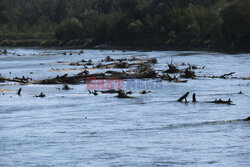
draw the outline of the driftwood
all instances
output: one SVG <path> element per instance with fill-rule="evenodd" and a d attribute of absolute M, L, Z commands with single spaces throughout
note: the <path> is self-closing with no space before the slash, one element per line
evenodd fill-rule
<path fill-rule="evenodd" d="M 225 80 L 225 78 L 234 74 L 236 73 L 234 72 L 230 72 L 232 73 L 225 74 L 221 76 L 220 77 L 220 78 L 224 78 Z"/>
<path fill-rule="evenodd" d="M 117 63 L 107 64 L 100 64 L 102 63 L 99 64 L 95 67 L 93 68 L 104 69 L 110 69 L 114 68 L 112 69 L 119 68 L 129 68 L 131 65 L 129 63 L 125 62 L 115 62 Z"/>
<path fill-rule="evenodd" d="M 81 50 L 79 53 L 79 55 L 84 54 L 84 51 Z"/>
<path fill-rule="evenodd" d="M 250 121 L 250 117 L 245 118 L 247 119 L 241 119 L 226 121 L 229 122 L 243 122 L 241 121 L 246 122 Z"/>
<path fill-rule="evenodd" d="M 4 51 L 0 51 L 0 55 L 3 54 L 5 55 L 9 53 L 8 52 L 7 49 L 2 50 Z"/>
<path fill-rule="evenodd" d="M 187 98 L 189 94 L 189 92 L 186 93 L 186 94 L 181 97 L 181 98 L 176 101 L 181 102 L 185 99 L 186 104 L 187 102 Z"/>
<path fill-rule="evenodd" d="M 108 56 L 103 60 L 100 61 L 103 62 L 116 62 L 114 61 L 121 62 L 128 62 L 139 61 L 148 62 L 153 64 L 157 64 L 157 62 L 158 62 L 156 58 L 145 59 L 135 58 L 137 57 L 128 58 L 114 59 L 109 56 Z"/>
<path fill-rule="evenodd" d="M 208 78 L 215 79 L 213 78 L 227 79 L 233 79 L 246 80 L 250 80 L 250 77 L 229 77 L 231 78 L 227 77 L 230 75 L 225 74 L 224 75 L 218 76 L 195 76 L 198 78 Z"/>
<path fill-rule="evenodd" d="M 156 73 L 150 71 L 146 71 L 142 73 L 129 73 L 123 72 L 109 71 L 106 73 L 100 73 L 90 74 L 80 73 L 74 76 L 69 76 L 66 74 L 62 76 L 58 76 L 54 78 L 42 80 L 40 80 L 29 82 L 31 84 L 78 84 L 82 82 L 84 82 L 84 84 L 87 80 L 87 78 L 104 79 L 120 79 L 135 78 L 139 79 L 148 78 L 155 78 L 157 77 Z"/>
<path fill-rule="evenodd" d="M 178 67 L 172 64 L 168 64 L 169 69 L 163 72 L 166 73 L 179 73 L 180 71 Z"/>
<path fill-rule="evenodd" d="M 94 91 L 99 92 L 103 94 L 115 94 L 119 92 L 121 90 L 110 89 L 112 90 L 96 90 Z M 126 92 L 127 95 L 131 95 L 132 93 L 132 91 L 130 91 Z"/>
<path fill-rule="evenodd" d="M 231 79 L 239 79 L 246 80 L 250 80 L 250 77 L 231 77 Z"/>
<path fill-rule="evenodd" d="M 153 93 L 151 92 L 153 91 L 148 91 L 144 90 L 138 93 L 143 94 Z"/>
<path fill-rule="evenodd" d="M 132 92 L 126 92 L 123 90 L 117 90 L 111 89 L 113 90 L 107 90 L 103 91 L 99 90 L 94 90 L 93 92 L 89 90 L 88 90 L 90 94 L 92 94 L 96 96 L 98 95 L 98 91 L 99 92 L 103 94 L 113 94 L 118 93 L 118 96 L 115 97 L 122 98 L 133 98 L 133 97 L 128 95 L 128 94 L 132 94 Z"/>
<path fill-rule="evenodd" d="M 172 77 L 168 74 L 164 75 L 160 76 L 162 75 L 158 75 L 160 79 L 161 78 L 163 80 L 171 82 L 181 83 L 185 83 L 189 81 L 187 80 L 179 80 L 179 78 L 175 77 L 177 76 Z"/>
<path fill-rule="evenodd" d="M 36 97 L 44 98 L 46 95 L 45 94 L 41 92 L 40 94 L 35 96 Z"/>
<path fill-rule="evenodd" d="M 116 60 L 114 59 L 113 59 L 109 56 L 108 56 L 103 60 L 101 61 L 107 62 L 111 62 Z"/>
<path fill-rule="evenodd" d="M 184 74 L 180 76 L 182 77 L 185 78 L 190 78 L 195 79 L 196 77 L 195 72 L 188 68 L 184 71 Z"/>
<path fill-rule="evenodd" d="M 24 78 L 26 77 L 19 78 L 17 77 L 12 79 L 10 78 L 6 78 L 2 76 L 0 76 L 0 82 L 4 82 L 7 81 L 12 82 L 25 83 L 23 84 L 30 82 L 28 81 L 33 79 L 30 78 Z"/>
<path fill-rule="evenodd" d="M 94 90 L 93 92 L 89 90 L 88 89 L 90 95 L 91 94 L 92 94 L 96 96 L 98 95 L 97 90 Z"/>
<path fill-rule="evenodd" d="M 121 98 L 133 98 L 135 97 L 129 96 L 124 90 L 120 90 L 116 93 L 118 93 L 118 96 L 116 97 Z"/>
<path fill-rule="evenodd" d="M 230 99 L 226 101 L 225 101 L 221 99 L 217 100 L 217 99 L 214 101 L 208 102 L 210 103 L 221 104 L 225 104 L 232 105 L 233 100 L 232 102 L 231 99 Z"/>
<path fill-rule="evenodd" d="M 234 72 L 230 72 L 232 73 L 228 73 L 218 76 L 198 76 L 196 77 L 203 78 L 210 78 L 214 79 L 215 78 L 226 79 L 230 76 L 234 75 L 236 73 Z M 250 79 L 250 76 L 249 78 L 247 77 L 230 77 L 233 79 Z"/>
<path fill-rule="evenodd" d="M 128 91 L 127 93 L 126 91 L 126 94 L 131 95 L 134 93 L 132 91 Z"/>
<path fill-rule="evenodd" d="M 247 118 L 242 121 L 250 121 L 250 117 Z"/>
<path fill-rule="evenodd" d="M 70 90 L 71 88 L 70 89 L 68 85 L 64 85 L 62 89 L 63 90 Z"/>
<path fill-rule="evenodd" d="M 229 97 L 229 100 L 225 101 L 221 99 L 217 100 L 217 99 L 214 101 L 209 101 L 205 103 L 223 104 L 234 105 L 232 104 L 233 102 Z M 187 99 L 188 95 L 189 97 L 189 92 L 186 93 L 186 94 L 181 97 L 181 98 L 176 101 L 181 102 L 185 99 L 186 104 L 188 102 Z M 195 92 L 192 97 L 192 102 L 195 103 L 197 102 L 196 96 Z"/>
<path fill-rule="evenodd" d="M 17 93 L 20 97 L 21 95 L 22 88 L 20 88 Z"/>
<path fill-rule="evenodd" d="M 195 103 L 197 102 L 196 98 L 196 94 L 194 92 L 193 97 L 193 101 L 192 99 L 193 103 Z"/>
<path fill-rule="evenodd" d="M 48 79 L 29 82 L 31 84 L 78 84 L 83 82 L 86 83 L 87 79 L 87 78 L 106 79 L 120 79 L 135 78 L 139 79 L 148 78 L 157 78 L 157 74 L 155 70 L 151 67 L 153 63 L 157 63 L 157 59 L 155 58 L 151 58 L 153 59 L 147 59 L 142 62 L 137 63 L 133 64 L 138 66 L 134 72 L 133 70 L 133 73 L 124 72 L 109 71 L 105 73 L 88 74 L 87 72 L 80 73 L 74 76 L 68 76 L 68 74 L 66 74 L 62 76 L 58 76 L 54 78 L 48 78 Z M 106 65 L 99 64 L 96 68 L 127 68 L 131 65 L 126 62 L 116 62 L 118 63 L 114 63 Z M 92 64 L 92 60 L 89 60 L 88 63 Z M 107 57 L 108 60 L 112 60 L 111 59 Z"/>
<path fill-rule="evenodd" d="M 103 90 L 97 90 L 97 92 L 99 92 L 103 94 L 113 94 L 118 93 L 118 90 L 112 89 L 111 90 L 107 90 L 101 91 Z"/>

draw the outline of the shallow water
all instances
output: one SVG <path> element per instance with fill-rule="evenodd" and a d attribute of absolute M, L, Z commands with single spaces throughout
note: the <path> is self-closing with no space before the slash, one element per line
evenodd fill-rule
<path fill-rule="evenodd" d="M 231 122 L 226 120 L 244 119 L 250 116 L 250 80 L 222 79 L 198 79 L 190 80 L 186 83 L 173 83 L 163 82 L 163 89 L 153 89 L 151 94 L 143 95 L 139 94 L 140 90 L 133 90 L 135 99 L 118 99 L 111 95 L 101 95 L 97 96 L 89 95 L 85 84 L 75 85 L 68 85 L 74 89 L 67 91 L 57 90 L 64 85 L 21 85 L 7 82 L 0 84 L 0 90 L 7 89 L 11 92 L 0 93 L 0 166 L 35 166 L 39 167 L 50 166 L 159 166 L 250 166 L 250 124 L 246 122 Z M 82 68 L 56 63 L 60 61 L 68 62 L 93 59 L 95 64 L 106 57 L 119 58 L 135 56 L 157 57 L 158 61 L 155 69 L 167 69 L 167 63 L 172 61 L 177 64 L 184 62 L 196 65 L 200 67 L 206 66 L 205 69 L 196 70 L 197 75 L 220 75 L 232 72 L 236 72 L 235 76 L 250 76 L 250 54 L 242 54 L 228 55 L 223 53 L 195 52 L 201 54 L 176 56 L 175 55 L 189 52 L 165 51 L 142 52 L 128 51 L 111 51 L 85 50 L 83 55 L 78 55 L 80 50 L 58 50 L 20 49 L 9 49 L 9 55 L 0 55 L 0 74 L 5 77 L 28 76 L 34 79 L 42 79 L 67 73 L 71 75 L 76 74 L 80 71 L 48 72 L 52 69 Z M 175 101 L 188 91 L 197 94 L 198 103 L 179 103 Z M 216 99 L 226 99 L 231 98 L 235 105 L 211 104 L 203 102 Z M 41 92 L 46 93 L 46 98 L 33 98 Z M 22 87 L 22 96 L 17 96 L 16 91 Z M 63 55 L 63 52 L 72 53 L 73 55 Z M 238 94 L 241 90 L 245 94 Z"/>

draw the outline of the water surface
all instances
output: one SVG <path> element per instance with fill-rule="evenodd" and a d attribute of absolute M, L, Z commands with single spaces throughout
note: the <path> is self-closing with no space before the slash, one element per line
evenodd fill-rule
<path fill-rule="evenodd" d="M 191 80 L 186 83 L 173 83 L 163 82 L 163 89 L 153 89 L 151 94 L 143 95 L 139 94 L 140 90 L 133 90 L 135 99 L 118 99 L 111 95 L 101 94 L 97 96 L 89 95 L 85 84 L 75 85 L 68 85 L 74 89 L 67 91 L 57 90 L 64 85 L 22 85 L 6 82 L 0 84 L 0 89 L 7 89 L 11 92 L 0 93 L 0 166 L 33 166 L 37 167 L 56 166 L 156 166 L 250 166 L 250 124 L 246 122 L 227 122 L 227 120 L 243 119 L 250 116 L 250 80 L 220 79 L 201 79 Z M 82 68 L 56 63 L 60 61 L 68 62 L 92 59 L 96 64 L 107 56 L 114 58 L 125 58 L 133 56 L 155 57 L 159 60 L 156 69 L 167 69 L 167 63 L 172 61 L 177 64 L 188 63 L 206 68 L 196 70 L 196 75 L 221 75 L 225 73 L 236 72 L 236 76 L 250 76 L 250 54 L 242 54 L 228 55 L 223 53 L 197 52 L 201 54 L 174 56 L 180 54 L 189 52 L 165 51 L 142 52 L 130 51 L 114 51 L 84 50 L 85 54 L 79 55 L 79 50 L 58 50 L 20 49 L 9 49 L 9 55 L 0 55 L 0 74 L 5 77 L 28 76 L 34 79 L 42 79 L 67 73 L 72 76 L 80 71 L 54 72 L 48 72 L 52 69 Z M 187 104 L 175 102 L 178 98 L 188 91 L 197 94 L 198 104 L 189 103 Z M 203 102 L 218 98 L 226 99 L 231 98 L 236 105 L 217 105 Z M 46 93 L 46 98 L 33 98 L 41 92 Z M 16 91 L 22 87 L 22 96 L 17 96 Z M 63 52 L 72 53 L 72 55 L 64 55 Z M 238 94 L 241 90 L 245 94 Z"/>

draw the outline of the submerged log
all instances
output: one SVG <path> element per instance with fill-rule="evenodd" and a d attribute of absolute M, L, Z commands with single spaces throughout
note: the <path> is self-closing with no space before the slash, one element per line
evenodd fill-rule
<path fill-rule="evenodd" d="M 166 73 L 179 73 L 180 71 L 178 67 L 172 64 L 168 64 L 169 69 L 163 72 Z"/>
<path fill-rule="evenodd" d="M 225 74 L 220 76 L 219 78 L 221 78 L 226 79 L 227 77 L 232 75 L 236 73 L 234 72 L 230 72 L 232 73 Z"/>
<path fill-rule="evenodd" d="M 197 102 L 196 98 L 196 94 L 194 92 L 193 97 L 193 101 L 192 99 L 193 103 L 195 103 Z"/>
<path fill-rule="evenodd" d="M 160 74 L 158 77 L 166 81 L 180 83 L 185 83 L 189 81 L 187 80 L 179 80 L 179 78 L 175 77 L 177 76 L 172 77 L 168 74 L 164 75 L 160 76 Z"/>
<path fill-rule="evenodd" d="M 109 62 L 115 61 L 115 59 L 114 59 L 109 56 L 108 56 L 102 61 Z"/>
<path fill-rule="evenodd" d="M 244 119 L 244 121 L 250 121 L 250 117 L 247 117 L 249 118 Z"/>
<path fill-rule="evenodd" d="M 147 92 L 148 91 L 144 90 L 138 93 L 142 94 L 147 94 Z"/>
<path fill-rule="evenodd" d="M 239 79 L 246 80 L 250 80 L 250 77 L 233 77 L 231 76 L 235 74 L 235 72 L 231 72 L 231 73 L 224 74 L 220 76 L 198 76 L 196 77 L 203 78 L 210 78 L 215 79 L 213 78 L 227 79 Z M 232 77 L 229 77 L 230 76 Z"/>
<path fill-rule="evenodd" d="M 64 85 L 62 89 L 63 90 L 70 90 L 71 89 L 68 85 Z"/>
<path fill-rule="evenodd" d="M 21 95 L 22 88 L 20 88 L 17 93 L 20 97 Z"/>
<path fill-rule="evenodd" d="M 5 78 L 0 76 L 0 82 L 5 82 L 7 80 Z"/>
<path fill-rule="evenodd" d="M 152 93 L 152 91 L 148 91 L 144 90 L 138 93 L 145 95 L 143 94 L 146 94 Z"/>
<path fill-rule="evenodd" d="M 181 75 L 181 77 L 186 78 L 192 78 L 192 79 L 196 78 L 195 72 L 190 69 L 186 69 L 183 75 Z"/>
<path fill-rule="evenodd" d="M 40 94 L 35 96 L 36 97 L 44 98 L 46 95 L 45 94 L 41 92 Z"/>
<path fill-rule="evenodd" d="M 208 102 L 210 103 L 221 104 L 225 104 L 232 105 L 233 100 L 232 102 L 230 98 L 228 99 L 230 100 L 225 101 L 227 100 L 223 100 L 221 99 L 217 100 L 217 99 L 214 101 Z"/>
<path fill-rule="evenodd" d="M 181 102 L 185 99 L 186 104 L 187 102 L 187 98 L 189 94 L 189 92 L 186 93 L 186 94 L 181 97 L 181 98 L 176 101 Z"/>
<path fill-rule="evenodd" d="M 124 90 L 120 90 L 116 93 L 118 93 L 118 96 L 116 97 L 121 98 L 133 98 L 135 97 L 129 96 Z"/>
<path fill-rule="evenodd" d="M 92 94 L 96 96 L 98 95 L 97 90 L 94 90 L 93 92 L 89 90 L 88 89 L 90 95 L 91 94 Z"/>
<path fill-rule="evenodd" d="M 112 90 L 96 90 L 96 92 L 99 92 L 103 94 L 114 94 L 120 92 L 120 90 L 110 89 Z M 126 92 L 127 95 L 131 95 L 132 93 L 132 91 L 130 91 Z M 90 91 L 90 90 L 89 89 L 89 91 Z"/>
<path fill-rule="evenodd" d="M 112 89 L 110 90 L 106 90 L 102 91 L 100 90 L 96 92 L 101 92 L 103 94 L 113 94 L 118 93 L 118 90 Z"/>

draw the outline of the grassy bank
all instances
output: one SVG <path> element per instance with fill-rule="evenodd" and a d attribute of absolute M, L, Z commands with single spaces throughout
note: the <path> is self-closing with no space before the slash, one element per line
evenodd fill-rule
<path fill-rule="evenodd" d="M 54 46 L 58 45 L 58 42 L 56 38 L 54 38 L 53 33 L 7 33 L 3 34 L 0 34 L 0 46 L 17 47 L 23 47 L 44 46 Z"/>

